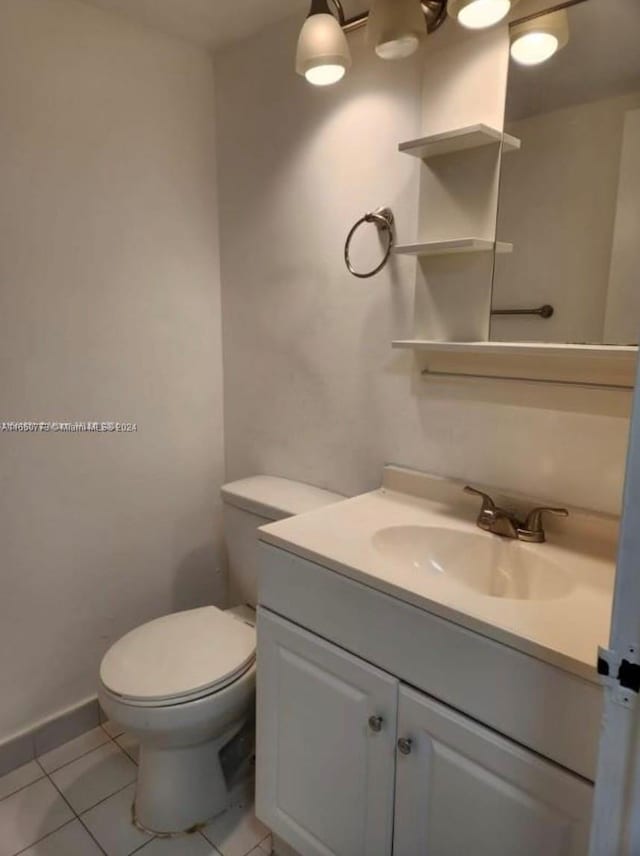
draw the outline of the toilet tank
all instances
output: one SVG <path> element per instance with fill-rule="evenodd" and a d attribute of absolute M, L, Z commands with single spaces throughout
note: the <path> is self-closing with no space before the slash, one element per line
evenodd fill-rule
<path fill-rule="evenodd" d="M 258 545 L 257 528 L 268 523 L 301 514 L 343 500 L 343 496 L 315 487 L 286 479 L 270 476 L 254 476 L 222 486 L 224 533 L 229 563 L 229 582 L 230 606 L 244 605 L 257 606 L 257 584 Z"/>

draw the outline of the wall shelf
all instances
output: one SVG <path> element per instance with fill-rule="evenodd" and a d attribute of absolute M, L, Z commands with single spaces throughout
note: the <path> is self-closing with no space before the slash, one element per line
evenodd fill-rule
<path fill-rule="evenodd" d="M 479 148 L 488 145 L 503 142 L 503 152 L 517 151 L 521 146 L 521 141 L 517 138 L 484 124 L 476 124 L 465 127 L 400 143 L 399 152 L 423 159 L 428 159 L 432 157 Z"/>
<path fill-rule="evenodd" d="M 489 240 L 477 238 L 463 238 L 453 240 L 397 245 L 394 249 L 395 254 L 419 256 L 430 256 L 463 253 L 486 252 L 495 250 L 499 255 L 513 252 L 513 245 L 505 242 L 494 242 Z"/>
<path fill-rule="evenodd" d="M 597 358 L 604 356 L 616 356 L 635 363 L 638 353 L 638 348 L 634 346 L 592 345 L 533 342 L 506 342 L 490 341 L 468 342 L 412 339 L 408 340 L 397 340 L 392 343 L 394 348 L 400 348 L 445 353 L 534 356 L 539 355 L 556 356 L 579 355 Z"/>
<path fill-rule="evenodd" d="M 593 345 L 527 342 L 454 341 L 410 339 L 393 341 L 394 348 L 414 351 L 420 360 L 423 375 L 437 377 L 525 381 L 627 391 L 634 388 L 638 348 L 633 346 Z"/>

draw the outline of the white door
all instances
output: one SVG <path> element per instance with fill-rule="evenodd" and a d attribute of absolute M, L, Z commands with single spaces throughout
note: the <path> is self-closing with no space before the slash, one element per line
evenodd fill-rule
<path fill-rule="evenodd" d="M 394 856 L 528 856 L 586 856 L 588 849 L 592 788 L 586 782 L 427 697 L 402 686 L 399 703 Z"/>
<path fill-rule="evenodd" d="M 303 856 L 391 856 L 392 845 L 395 751 L 398 680 L 261 608 L 258 617 L 257 779 L 256 786 L 256 810 L 259 818 Z"/>
<path fill-rule="evenodd" d="M 638 687 L 625 688 L 618 680 L 619 669 L 612 662 L 610 679 L 605 688 L 605 700 L 596 787 L 590 856 L 637 856 L 640 852 L 640 709 L 638 703 Z M 631 422 L 622 519 L 610 642 L 610 648 L 621 663 L 636 664 L 640 661 L 640 477 L 640 363 Z M 622 682 L 633 684 L 638 670 L 631 665 L 631 681 Z"/>

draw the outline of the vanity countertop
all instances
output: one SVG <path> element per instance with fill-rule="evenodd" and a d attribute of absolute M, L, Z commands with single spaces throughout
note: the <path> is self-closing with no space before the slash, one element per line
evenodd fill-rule
<path fill-rule="evenodd" d="M 475 525 L 479 503 L 462 492 L 463 482 L 435 477 L 395 467 L 386 467 L 381 489 L 260 528 L 260 540 L 304 558 L 377 590 L 596 683 L 597 646 L 608 646 L 619 519 L 574 508 L 568 520 L 549 519 L 546 544 L 525 544 L 482 532 Z M 527 560 L 543 561 L 545 568 L 556 568 L 565 585 L 545 599 L 521 599 L 483 594 L 444 573 L 435 573 L 418 562 L 398 561 L 380 546 L 380 532 L 389 532 L 394 527 L 418 527 L 428 538 L 429 527 L 457 532 L 471 544 L 490 549 L 497 558 L 527 555 Z M 494 498 L 502 504 L 525 507 L 522 497 L 505 499 L 494 491 Z M 477 539 L 492 539 L 486 544 Z"/>

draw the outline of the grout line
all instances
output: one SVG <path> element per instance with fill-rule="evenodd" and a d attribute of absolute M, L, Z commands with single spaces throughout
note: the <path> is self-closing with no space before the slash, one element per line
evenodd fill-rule
<path fill-rule="evenodd" d="M 48 779 L 72 812 L 76 820 L 78 820 L 89 836 L 93 840 L 100 852 L 108 856 L 105 850 L 95 838 L 91 832 L 86 826 L 79 815 L 70 803 L 62 791 L 56 784 L 48 774 L 47 776 Z"/>
<path fill-rule="evenodd" d="M 57 828 L 50 831 L 45 835 L 13 854 L 11 856 L 19 856 L 44 841 L 49 837 L 69 825 L 76 822 L 77 818 L 75 816 L 70 820 L 66 821 Z"/>
<path fill-rule="evenodd" d="M 42 772 L 42 768 L 38 765 L 42 773 L 40 776 L 27 784 L 17 788 L 4 796 L 0 800 L 0 805 L 7 799 L 39 782 L 46 777 L 46 773 Z"/>
<path fill-rule="evenodd" d="M 64 794 L 61 790 L 51 778 L 48 774 L 46 777 L 51 784 L 72 812 L 74 819 L 79 819 L 78 814 L 70 803 L 67 799 Z"/>
<path fill-rule="evenodd" d="M 78 816 L 78 820 L 81 825 L 85 830 L 89 836 L 94 842 L 100 851 L 107 856 L 108 856 L 107 851 L 106 852 L 100 843 L 95 837 L 92 832 L 85 823 L 82 819 L 82 817 Z"/>
<path fill-rule="evenodd" d="M 129 754 L 125 748 L 118 743 L 118 740 L 128 732 L 124 732 L 121 734 L 117 736 L 119 737 L 110 738 L 120 750 L 122 752 L 132 761 L 137 769 L 139 766 L 138 762 L 133 755 Z"/>
<path fill-rule="evenodd" d="M 128 856 L 133 856 L 133 855 L 138 853 L 144 849 L 146 847 L 156 840 L 157 836 L 155 836 L 145 842 L 137 848 L 129 853 Z"/>
<path fill-rule="evenodd" d="M 109 856 L 87 826 L 68 800 L 65 795 L 52 778 L 52 774 L 57 772 L 67 766 L 101 748 L 111 741 L 121 753 L 135 764 L 136 763 L 120 745 L 102 728 L 108 739 L 105 743 L 83 753 L 72 760 L 62 765 L 49 773 L 44 769 L 37 755 L 33 760 L 41 771 L 42 775 L 32 782 L 3 797 L 0 803 L 12 796 L 40 782 L 44 779 L 48 780 L 72 813 L 73 817 L 20 850 L 11 856 L 19 856 L 57 832 L 78 820 L 103 855 Z M 129 782 L 83 812 L 85 814 L 102 803 L 134 784 L 134 782 Z M 156 838 L 155 837 L 141 845 L 144 847 Z"/>
<path fill-rule="evenodd" d="M 70 760 L 50 771 L 47 771 L 40 762 L 40 758 L 44 756 L 38 756 L 34 759 L 47 776 L 51 775 L 68 766 L 81 758 L 82 758 L 103 747 L 109 742 L 115 742 L 115 740 L 108 735 L 107 732 L 103 732 L 107 737 L 106 741 L 84 752 Z M 62 744 L 63 746 L 67 744 Z M 118 746 L 118 748 L 122 748 Z"/>
<path fill-rule="evenodd" d="M 77 815 L 80 819 L 87 814 L 100 805 L 108 800 L 112 797 L 120 793 L 135 784 L 135 781 L 127 784 L 119 788 L 115 791 L 102 799 L 94 805 L 89 808 L 85 809 L 80 815 Z"/>
<path fill-rule="evenodd" d="M 214 856 L 218 853 L 218 856 L 223 856 L 222 852 L 211 842 L 206 837 L 203 832 L 199 832 L 200 837 L 203 838 L 207 845 L 213 848 L 214 852 Z M 249 854 L 252 851 L 248 851 Z M 245 855 L 248 856 L 248 854 Z"/>
<path fill-rule="evenodd" d="M 116 735 L 112 735 L 104 728 L 104 724 L 102 722 L 100 726 L 100 727 L 108 737 L 111 740 L 115 741 L 119 738 L 123 736 L 126 732 L 124 731 Z"/>

